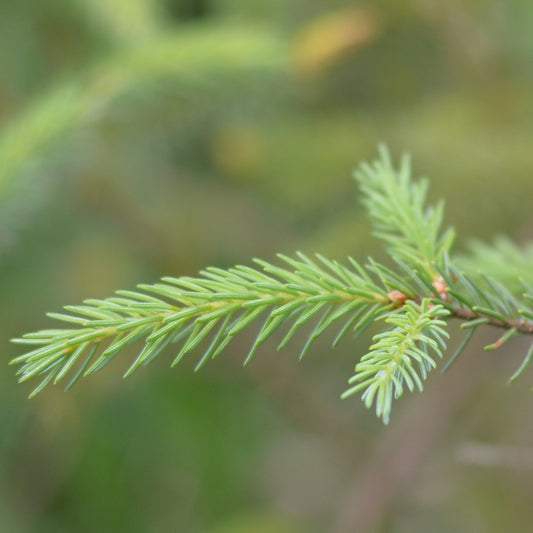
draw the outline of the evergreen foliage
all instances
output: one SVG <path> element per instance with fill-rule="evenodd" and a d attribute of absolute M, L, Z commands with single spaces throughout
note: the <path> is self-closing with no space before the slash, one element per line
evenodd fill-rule
<path fill-rule="evenodd" d="M 163 278 L 161 283 L 139 286 L 139 291 L 118 291 L 115 296 L 104 300 L 88 300 L 79 306 L 65 306 L 67 313 L 52 313 L 48 315 L 71 326 L 29 333 L 13 341 L 33 348 L 11 362 L 21 365 L 18 374 L 21 382 L 37 377 L 44 378 L 29 396 L 37 395 L 48 383 L 59 383 L 69 375 L 68 389 L 80 378 L 102 369 L 128 345 L 139 341 L 142 345 L 138 356 L 125 373 L 125 378 L 141 366 L 145 366 L 173 345 L 178 345 L 172 365 L 194 350 L 200 353 L 196 369 L 219 355 L 239 332 L 264 316 L 264 321 L 245 360 L 249 362 L 259 347 L 280 328 L 286 328 L 278 349 L 288 344 L 296 331 L 312 322 L 300 357 L 305 355 L 314 341 L 327 330 L 336 328 L 335 347 L 346 334 L 359 335 L 373 323 L 384 325 L 366 354 L 359 361 L 344 397 L 360 392 L 367 408 L 375 405 L 376 413 L 387 424 L 393 400 L 401 396 L 405 389 L 423 391 L 423 380 L 443 355 L 449 335 L 444 328 L 450 319 L 461 319 L 468 335 L 443 370 L 458 357 L 479 325 L 490 325 L 504 329 L 503 337 L 485 349 L 496 349 L 512 337 L 533 333 L 533 288 L 524 281 L 525 295 L 510 286 L 471 267 L 485 261 L 479 249 L 466 272 L 461 271 L 449 256 L 454 237 L 453 230 L 441 231 L 443 203 L 426 208 L 427 180 L 413 181 L 409 160 L 404 158 L 399 168 L 395 169 L 386 150 L 381 148 L 379 159 L 372 164 L 362 164 L 356 175 L 377 236 L 384 242 L 392 265 L 381 264 L 371 259 L 365 265 L 351 258 L 345 264 L 317 255 L 315 259 L 298 252 L 294 258 L 280 255 L 280 265 L 255 259 L 256 267 L 239 266 L 226 270 L 210 267 L 201 272 L 199 277 Z M 501 247 L 495 247 L 491 256 L 493 265 L 503 263 Z M 531 349 L 512 380 L 521 374 L 533 356 Z"/>
<path fill-rule="evenodd" d="M 457 262 L 460 267 L 469 272 L 482 272 L 503 284 L 510 290 L 514 292 L 520 292 L 523 287 L 523 282 L 533 283 L 533 276 L 531 266 L 533 262 L 533 247 L 531 243 L 521 248 L 505 236 L 498 236 L 491 245 L 480 241 L 473 241 L 470 246 L 470 253 L 457 258 Z"/>
<path fill-rule="evenodd" d="M 344 393 L 344 398 L 364 389 L 363 399 L 367 407 L 371 407 L 376 397 L 376 414 L 383 418 L 384 422 L 388 422 L 393 398 L 401 397 L 405 384 L 411 392 L 416 388 L 423 390 L 422 380 L 426 378 L 428 372 L 437 365 L 428 352 L 431 348 L 440 358 L 446 346 L 444 339 L 450 336 L 442 327 L 446 325 L 446 321 L 439 319 L 450 315 L 449 311 L 440 305 L 434 306 L 428 299 L 424 299 L 420 305 L 410 300 L 406 301 L 403 312 L 390 314 L 385 318 L 385 322 L 395 327 L 374 336 L 375 343 L 356 366 L 356 374 L 349 381 L 357 384 Z"/>

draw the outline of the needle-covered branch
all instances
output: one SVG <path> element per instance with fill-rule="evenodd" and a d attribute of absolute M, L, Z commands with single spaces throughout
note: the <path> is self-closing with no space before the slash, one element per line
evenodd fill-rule
<path fill-rule="evenodd" d="M 385 326 L 375 337 L 368 353 L 357 360 L 350 388 L 343 397 L 360 392 L 367 408 L 375 404 L 377 415 L 388 423 L 393 401 L 406 391 L 421 390 L 427 374 L 443 356 L 449 334 L 444 328 L 449 320 L 458 318 L 469 332 L 444 367 L 444 371 L 458 358 L 478 327 L 488 325 L 504 329 L 503 335 L 485 349 L 496 349 L 514 337 L 533 334 L 533 286 L 533 268 L 520 280 L 501 275 L 489 276 L 478 270 L 488 256 L 491 275 L 503 271 L 506 251 L 513 257 L 514 273 L 527 271 L 527 261 L 517 248 L 507 242 L 491 254 L 482 246 L 469 261 L 462 260 L 462 271 L 450 256 L 454 233 L 451 229 L 442 232 L 443 202 L 434 207 L 425 205 L 428 181 L 412 181 L 410 162 L 405 157 L 399 169 L 395 169 L 386 150 L 382 148 L 380 159 L 372 164 L 363 164 L 356 175 L 378 237 L 384 242 L 391 261 L 386 266 L 369 258 L 366 266 L 350 258 L 348 265 L 317 255 L 314 260 L 298 252 L 294 258 L 280 255 L 281 265 L 256 259 L 257 267 L 239 266 L 230 269 L 208 268 L 197 277 L 163 278 L 161 283 L 139 286 L 139 291 L 118 291 L 115 296 L 104 300 L 88 300 L 79 306 L 67 306 L 64 314 L 50 313 L 51 317 L 70 326 L 29 333 L 13 341 L 27 346 L 29 350 L 11 362 L 20 365 L 18 372 L 20 382 L 39 376 L 42 380 L 30 395 L 38 394 L 48 383 L 58 383 L 68 378 L 67 389 L 80 378 L 102 369 L 126 347 L 135 343 L 139 345 L 138 355 L 126 370 L 125 377 L 167 351 L 174 365 L 192 351 L 199 353 L 196 369 L 220 354 L 237 334 L 262 318 L 263 322 L 244 361 L 248 362 L 262 344 L 279 330 L 284 331 L 277 349 L 282 349 L 299 329 L 306 330 L 307 339 L 300 354 L 303 358 L 315 339 L 335 327 L 334 347 L 347 335 L 353 338 L 375 323 Z M 531 348 L 511 380 L 522 374 L 533 358 Z"/>
<path fill-rule="evenodd" d="M 444 210 L 444 201 L 439 202 L 436 206 L 426 207 L 425 203 L 429 182 L 425 179 L 413 182 L 411 176 L 411 165 L 409 156 L 404 156 L 399 169 L 395 170 L 387 151 L 383 146 L 380 150 L 380 159 L 370 164 L 366 163 L 362 164 L 355 175 L 363 194 L 363 200 L 374 226 L 374 235 L 385 243 L 389 253 L 430 276 L 436 276 L 436 271 L 433 264 L 442 265 L 445 255 L 449 252 L 456 234 L 451 228 L 441 234 L 441 228 Z"/>
<path fill-rule="evenodd" d="M 299 253 L 297 259 L 281 256 L 284 267 L 258 260 L 263 270 L 240 266 L 227 270 L 208 268 L 197 278 L 164 278 L 163 283 L 139 286 L 143 292 L 119 291 L 116 296 L 105 300 L 87 300 L 82 306 L 66 306 L 67 314 L 52 313 L 48 316 L 73 325 L 69 329 L 51 329 L 25 335 L 13 342 L 38 347 L 15 359 L 13 363 L 22 365 L 19 372 L 21 382 L 44 374 L 43 382 L 32 392 L 33 396 L 50 382 L 57 383 L 65 378 L 76 364 L 81 363 L 69 383 L 68 388 L 81 376 L 91 374 L 104 367 L 128 345 L 142 339 L 144 344 L 138 356 L 126 372 L 125 377 L 142 365 L 147 365 L 172 343 L 181 346 L 174 355 L 173 366 L 210 337 L 197 364 L 198 369 L 209 359 L 217 356 L 238 333 L 262 316 L 267 316 L 246 359 L 250 360 L 259 346 L 284 324 L 292 324 L 279 345 L 284 347 L 298 329 L 314 319 L 316 324 L 302 352 L 302 357 L 316 338 L 331 326 L 341 327 L 336 343 L 351 329 L 362 330 L 380 313 L 391 308 L 391 301 L 383 285 L 373 281 L 369 273 L 354 261 L 347 267 L 320 256 L 316 262 Z"/>
<path fill-rule="evenodd" d="M 369 353 L 362 357 L 355 369 L 356 373 L 349 382 L 354 385 L 344 393 L 342 397 L 348 397 L 362 390 L 364 403 L 369 408 L 376 400 L 376 415 L 388 423 L 393 399 L 402 396 L 405 386 L 412 392 L 416 387 L 422 393 L 423 382 L 432 368 L 436 367 L 436 362 L 429 352 L 433 352 L 441 359 L 446 346 L 445 339 L 449 338 L 449 334 L 442 328 L 447 324 L 443 319 L 451 313 L 441 305 L 433 305 L 427 298 L 419 305 L 410 300 L 400 309 L 386 316 L 384 321 L 393 327 L 374 336 L 374 343 L 370 348 Z"/>

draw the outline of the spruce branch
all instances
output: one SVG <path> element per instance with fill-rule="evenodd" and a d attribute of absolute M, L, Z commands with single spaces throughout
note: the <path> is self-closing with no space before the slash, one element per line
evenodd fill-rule
<path fill-rule="evenodd" d="M 104 367 L 126 346 L 144 338 L 144 347 L 126 372 L 125 378 L 140 366 L 152 362 L 169 344 L 183 342 L 173 361 L 173 366 L 206 339 L 213 329 L 219 328 L 197 364 L 197 370 L 210 358 L 218 356 L 236 334 L 263 315 L 267 317 L 246 359 L 250 360 L 258 348 L 283 324 L 291 322 L 292 326 L 280 343 L 280 347 L 285 346 L 297 330 L 313 318 L 319 318 L 302 352 L 303 357 L 315 339 L 334 323 L 343 324 L 336 343 L 348 332 L 347 325 L 361 329 L 379 313 L 392 307 L 384 286 L 374 282 L 361 266 L 352 260 L 351 268 L 319 256 L 320 264 L 299 253 L 297 259 L 279 256 L 290 269 L 257 260 L 262 270 L 241 266 L 227 270 L 208 268 L 197 278 L 163 278 L 164 283 L 139 286 L 144 292 L 118 291 L 117 296 L 104 300 L 86 300 L 82 306 L 66 306 L 67 314 L 50 313 L 49 317 L 78 326 L 70 329 L 51 329 L 25 335 L 13 342 L 39 347 L 13 360 L 14 364 L 22 364 L 19 373 L 21 382 L 45 373 L 45 379 L 31 394 L 36 395 L 49 382 L 59 383 L 82 356 L 81 372 L 76 373 L 68 388 L 82 375 L 89 375 Z"/>
<path fill-rule="evenodd" d="M 388 424 L 393 401 L 406 391 L 422 390 L 428 373 L 443 356 L 449 334 L 444 328 L 451 319 L 460 319 L 467 334 L 444 367 L 443 372 L 458 358 L 478 328 L 487 325 L 503 329 L 503 335 L 484 349 L 497 349 L 514 337 L 533 334 L 533 288 L 524 280 L 525 294 L 518 294 L 514 286 L 472 270 L 463 272 L 450 257 L 454 234 L 452 229 L 442 232 L 443 204 L 425 207 L 427 181 L 413 182 L 408 158 L 404 158 L 399 170 L 395 169 L 386 150 L 382 147 L 379 161 L 362 165 L 356 175 L 378 237 L 385 242 L 393 267 L 371 260 L 365 266 L 351 258 L 346 265 L 319 255 L 315 259 L 298 252 L 295 257 L 279 255 L 280 265 L 256 259 L 256 267 L 238 266 L 228 269 L 208 267 L 198 277 L 164 278 L 160 283 L 139 286 L 139 291 L 118 291 L 115 296 L 102 300 L 86 300 L 81 306 L 65 306 L 66 313 L 50 313 L 50 317 L 71 326 L 26 334 L 13 341 L 26 346 L 30 350 L 11 361 L 19 366 L 18 375 L 21 383 L 38 376 L 43 379 L 30 395 L 34 396 L 50 383 L 60 383 L 69 376 L 68 389 L 79 379 L 105 367 L 127 346 L 137 343 L 141 346 L 138 355 L 125 372 L 125 377 L 172 349 L 172 367 L 193 351 L 199 352 L 196 370 L 221 353 L 236 335 L 262 317 L 264 321 L 244 362 L 248 363 L 262 344 L 280 329 L 285 331 L 277 349 L 285 347 L 299 329 L 311 323 L 300 358 L 305 355 L 314 341 L 328 330 L 337 328 L 334 347 L 348 334 L 358 336 L 374 323 L 385 325 L 375 336 L 367 354 L 359 359 L 344 398 L 360 392 L 366 407 L 375 406 L 377 416 Z M 510 381 L 522 374 L 533 358 L 532 347 Z"/>
<path fill-rule="evenodd" d="M 412 183 L 410 158 L 406 155 L 402 159 L 399 170 L 395 170 L 388 152 L 385 148 L 380 147 L 380 158 L 371 164 L 363 163 L 355 174 L 363 194 L 363 199 L 375 228 L 374 235 L 385 243 L 390 256 L 399 258 L 407 264 L 421 269 L 430 276 L 437 274 L 433 263 L 442 266 L 445 254 L 449 253 L 455 237 L 455 232 L 450 228 L 440 236 L 444 207 L 443 200 L 435 206 L 426 208 L 425 203 L 429 183 L 426 178 Z"/>
<path fill-rule="evenodd" d="M 437 365 L 435 361 L 429 354 L 431 350 L 441 359 L 446 345 L 444 338 L 449 338 L 449 334 L 442 328 L 447 324 L 442 318 L 450 315 L 449 311 L 440 305 L 433 305 L 428 299 L 424 299 L 420 305 L 410 300 L 399 310 L 386 316 L 384 321 L 394 327 L 372 337 L 374 342 L 369 351 L 356 366 L 356 374 L 349 380 L 349 384 L 358 383 L 342 394 L 343 399 L 364 389 L 362 398 L 368 408 L 376 399 L 376 415 L 388 423 L 393 399 L 402 396 L 405 385 L 412 392 L 416 387 L 421 393 L 428 372 Z"/>
<path fill-rule="evenodd" d="M 533 270 L 531 266 L 533 262 L 533 247 L 531 243 L 521 248 L 505 236 L 500 235 L 490 244 L 479 241 L 473 241 L 469 247 L 469 253 L 460 255 L 455 261 L 461 268 L 475 276 L 481 272 L 493 279 L 497 280 L 509 290 L 519 295 L 524 289 L 523 281 L 533 284 Z"/>

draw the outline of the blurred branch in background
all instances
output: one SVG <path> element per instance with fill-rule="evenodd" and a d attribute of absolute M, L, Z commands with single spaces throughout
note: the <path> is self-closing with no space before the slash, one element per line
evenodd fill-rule
<path fill-rule="evenodd" d="M 104 62 L 72 81 L 61 84 L 36 102 L 10 124 L 6 125 L 0 138 L 0 191 L 5 191 L 6 186 L 15 178 L 22 166 L 28 164 L 44 149 L 63 135 L 96 118 L 113 98 L 137 84 L 156 82 L 167 76 L 175 76 L 180 84 L 191 84 L 199 90 L 209 90 L 217 76 L 231 76 L 236 78 L 240 75 L 274 69 L 282 71 L 286 55 L 284 42 L 259 29 L 224 29 L 208 27 L 181 28 L 179 32 L 164 36 L 144 46 L 137 47 Z"/>
<path fill-rule="evenodd" d="M 0 251 L 4 253 L 17 240 L 16 233 L 24 224 L 33 208 L 54 185 L 47 175 L 45 162 L 61 143 L 68 145 L 68 139 L 103 118 L 120 96 L 140 88 L 158 100 L 157 88 L 166 80 L 173 82 L 173 92 L 179 94 L 185 109 L 191 100 L 216 100 L 222 83 L 229 91 L 238 92 L 251 85 L 260 83 L 268 76 L 280 76 L 285 71 L 287 42 L 264 29 L 224 28 L 206 24 L 195 26 L 185 26 L 176 31 L 162 33 L 150 40 L 142 40 L 109 57 L 82 73 L 64 81 L 51 88 L 3 126 L 0 135 L 0 202 L 3 206 L 1 213 Z"/>

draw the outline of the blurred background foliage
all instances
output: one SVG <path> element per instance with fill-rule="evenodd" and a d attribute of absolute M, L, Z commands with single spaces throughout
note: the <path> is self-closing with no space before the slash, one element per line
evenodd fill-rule
<path fill-rule="evenodd" d="M 279 354 L 269 342 L 245 370 L 240 366 L 254 332 L 243 335 L 225 355 L 194 375 L 193 360 L 170 372 L 163 361 L 123 382 L 119 378 L 133 352 L 123 354 L 106 372 L 82 382 L 70 393 L 50 389 L 30 403 L 7 363 L 17 352 L 7 339 L 47 325 L 44 312 L 168 275 L 193 275 L 205 265 L 227 266 L 298 249 L 336 257 L 378 255 L 349 173 L 359 160 L 374 156 L 377 142 L 386 141 L 393 152 L 411 151 L 417 172 L 427 172 L 432 179 L 431 198 L 447 197 L 447 220 L 459 231 L 458 249 L 464 250 L 471 236 L 489 240 L 502 231 L 523 242 L 533 236 L 533 143 L 533 6 L 529 1 L 377 0 L 373 2 L 300 0 L 3 0 L 0 4 L 0 269 L 4 371 L 0 372 L 0 531 L 15 532 L 171 531 L 221 533 L 366 532 L 530 531 L 533 463 L 533 431 L 527 378 L 513 387 L 504 386 L 525 347 L 482 354 L 481 348 L 492 336 L 477 341 L 447 375 L 430 380 L 424 396 L 401 400 L 390 428 L 385 428 L 357 402 L 338 399 L 369 339 L 344 343 L 333 352 L 323 339 L 299 366 L 290 347 Z"/>

